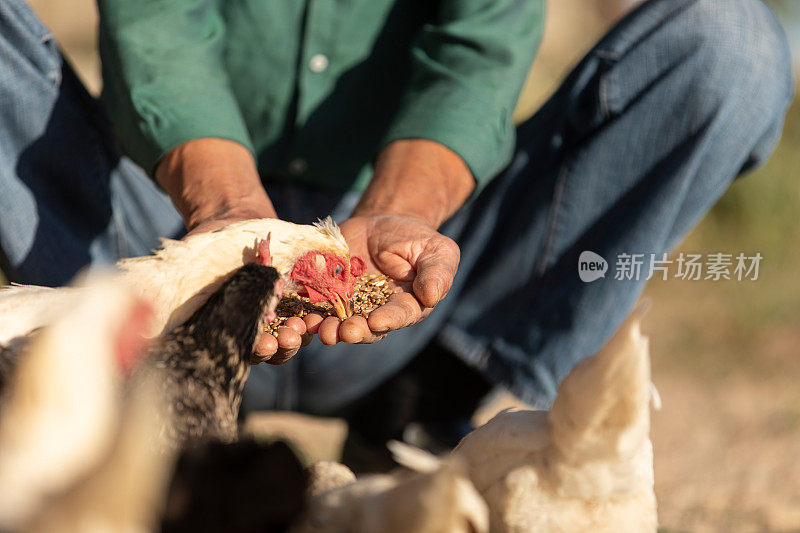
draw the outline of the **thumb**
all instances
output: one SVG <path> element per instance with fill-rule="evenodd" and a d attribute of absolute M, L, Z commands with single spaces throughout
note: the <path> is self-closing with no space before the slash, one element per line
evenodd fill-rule
<path fill-rule="evenodd" d="M 442 236 L 437 243 L 427 246 L 420 254 L 416 262 L 416 275 L 413 282 L 413 291 L 418 300 L 426 307 L 432 308 L 443 299 L 452 286 L 453 280 L 456 273 L 460 258 L 460 251 L 456 243 L 447 237 Z"/>

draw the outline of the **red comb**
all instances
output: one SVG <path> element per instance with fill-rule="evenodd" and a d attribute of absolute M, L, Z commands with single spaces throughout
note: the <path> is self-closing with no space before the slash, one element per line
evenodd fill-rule
<path fill-rule="evenodd" d="M 366 267 L 365 262 L 360 257 L 354 256 L 350 258 L 351 275 L 357 277 L 363 275 L 365 271 Z"/>
<path fill-rule="evenodd" d="M 268 233 L 267 237 L 263 239 L 258 243 L 257 250 L 256 261 L 260 264 L 267 266 L 273 266 L 273 259 L 270 252 L 270 247 L 271 233 Z"/>

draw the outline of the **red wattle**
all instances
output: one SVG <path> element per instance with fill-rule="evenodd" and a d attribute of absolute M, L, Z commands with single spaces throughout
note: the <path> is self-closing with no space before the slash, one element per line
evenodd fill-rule
<path fill-rule="evenodd" d="M 305 289 L 308 295 L 309 299 L 311 303 L 317 303 L 322 302 L 328 300 L 323 294 L 309 286 L 305 286 Z"/>
<path fill-rule="evenodd" d="M 262 240 L 258 243 L 256 259 L 258 263 L 267 266 L 273 266 L 273 259 L 270 252 L 270 247 L 271 233 L 268 233 L 266 238 Z"/>

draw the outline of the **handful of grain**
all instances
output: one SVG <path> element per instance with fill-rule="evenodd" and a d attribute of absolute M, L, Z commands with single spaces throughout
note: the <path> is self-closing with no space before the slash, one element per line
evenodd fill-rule
<path fill-rule="evenodd" d="M 355 315 L 360 315 L 366 317 L 375 309 L 383 305 L 394 291 L 390 286 L 390 278 L 384 275 L 369 274 L 360 276 L 355 283 L 353 298 L 351 304 Z M 325 316 L 336 316 L 333 307 L 329 303 L 323 302 L 315 304 L 310 302 L 308 298 L 294 293 L 288 293 L 283 296 L 276 308 L 277 318 L 267 324 L 264 330 L 277 338 L 277 329 L 283 326 L 288 318 L 295 317 L 301 318 L 311 313 L 319 313 Z"/>

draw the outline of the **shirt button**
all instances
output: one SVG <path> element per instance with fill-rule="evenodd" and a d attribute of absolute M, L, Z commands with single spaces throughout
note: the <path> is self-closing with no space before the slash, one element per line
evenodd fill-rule
<path fill-rule="evenodd" d="M 288 168 L 289 172 L 294 175 L 298 175 L 302 174 L 306 171 L 308 166 L 306 161 L 301 158 L 296 158 L 289 163 Z"/>
<path fill-rule="evenodd" d="M 326 55 L 320 54 L 315 54 L 310 58 L 308 66 L 311 71 L 316 73 L 320 73 L 324 71 L 328 68 L 329 64 L 329 60 Z"/>

